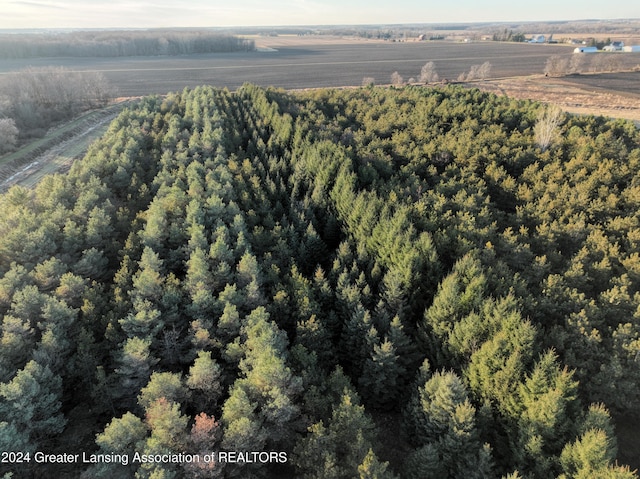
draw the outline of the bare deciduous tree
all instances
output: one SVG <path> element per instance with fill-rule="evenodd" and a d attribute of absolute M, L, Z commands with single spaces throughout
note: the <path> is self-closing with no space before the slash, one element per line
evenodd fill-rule
<path fill-rule="evenodd" d="M 571 58 L 569 62 L 569 73 L 580 73 L 583 71 L 585 60 L 585 53 L 574 53 Z"/>
<path fill-rule="evenodd" d="M 74 72 L 63 68 L 51 67 L 31 68 L 6 75 L 0 85 L 0 97 L 7 99 L 6 104 L 2 106 L 5 116 L 13 118 L 22 135 L 31 136 L 37 131 L 43 132 L 53 123 L 70 118 L 81 111 L 105 105 L 115 94 L 103 75 L 95 72 Z"/>
<path fill-rule="evenodd" d="M 401 85 L 404 83 L 404 79 L 403 78 L 398 72 L 399 71 L 396 71 L 391 74 L 391 84 L 394 85 Z"/>
<path fill-rule="evenodd" d="M 600 71 L 614 72 L 620 69 L 622 65 L 621 57 L 617 54 L 613 53 L 605 53 L 607 54 L 597 55 L 601 58 L 600 67 Z"/>
<path fill-rule="evenodd" d="M 567 73 L 569 69 L 569 59 L 560 55 L 553 55 L 548 58 L 546 62 L 544 71 L 545 75 L 563 75 Z"/>
<path fill-rule="evenodd" d="M 375 79 L 372 77 L 364 77 L 362 81 L 362 86 L 374 86 L 375 84 Z"/>
<path fill-rule="evenodd" d="M 492 65 L 490 62 L 487 61 L 480 65 L 477 72 L 478 78 L 484 80 L 489 77 L 490 73 L 491 73 Z"/>
<path fill-rule="evenodd" d="M 430 61 L 423 65 L 420 72 L 419 81 L 426 84 L 436 82 L 439 80 L 439 76 L 436 70 L 434 62 Z"/>
<path fill-rule="evenodd" d="M 17 141 L 18 134 L 19 132 L 14 120 L 8 118 L 0 119 L 0 154 L 3 154 L 13 149 Z"/>
<path fill-rule="evenodd" d="M 537 121 L 534 128 L 534 132 L 536 144 L 544 151 L 554 144 L 559 140 L 560 136 L 559 128 L 563 120 L 563 111 L 556 105 L 547 106 L 547 107 L 539 113 Z"/>
<path fill-rule="evenodd" d="M 485 80 L 489 75 L 492 67 L 491 63 L 487 61 L 480 65 L 472 65 L 469 71 L 466 75 L 463 72 L 458 78 L 459 81 L 469 81 L 478 79 Z"/>

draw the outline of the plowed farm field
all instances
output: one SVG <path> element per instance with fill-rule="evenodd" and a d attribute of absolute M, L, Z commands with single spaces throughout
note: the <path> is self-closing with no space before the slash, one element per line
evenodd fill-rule
<path fill-rule="evenodd" d="M 576 114 L 598 115 L 633 120 L 640 126 L 640 71 L 628 71 L 624 72 L 572 75 L 561 77 L 546 77 L 542 75 L 535 75 L 470 82 L 465 85 L 475 87 L 501 95 L 506 95 L 513 98 L 529 99 L 560 106 L 565 111 Z"/>
<path fill-rule="evenodd" d="M 102 72 L 118 89 L 121 96 L 136 96 L 165 93 L 204 84 L 235 89 L 246 82 L 289 89 L 362 85 L 363 77 L 373 78 L 376 84 L 388 84 L 392 73 L 396 71 L 407 81 L 419 76 L 422 65 L 429 61 L 434 61 L 440 78 L 455 79 L 474 65 L 491 62 L 491 77 L 517 76 L 542 73 L 547 59 L 554 54 L 571 54 L 572 49 L 564 45 L 538 45 L 489 42 L 388 42 L 345 39 L 322 36 L 314 37 L 280 36 L 256 39 L 257 51 L 250 52 L 177 56 L 112 58 L 55 58 L 1 62 L 0 73 L 19 70 L 28 66 L 60 66 L 72 70 Z"/>

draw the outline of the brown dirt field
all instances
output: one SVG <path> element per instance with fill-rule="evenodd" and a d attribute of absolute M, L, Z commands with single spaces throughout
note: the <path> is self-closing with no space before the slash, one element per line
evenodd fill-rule
<path fill-rule="evenodd" d="M 263 46 L 272 48 L 264 51 L 215 54 L 202 54 L 171 57 L 85 58 L 64 58 L 42 59 L 39 63 L 23 60 L 0 63 L 0 73 L 19 70 L 28 66 L 59 66 L 74 71 L 101 72 L 124 97 L 166 93 L 205 84 L 235 90 L 245 82 L 288 89 L 353 86 L 361 85 L 364 77 L 372 77 L 377 85 L 389 83 L 391 74 L 397 70 L 407 81 L 418 76 L 422 65 L 429 61 L 435 62 L 440 78 L 455 78 L 472 67 L 488 61 L 492 66 L 492 76 L 499 77 L 526 75 L 542 72 L 549 56 L 556 54 L 572 54 L 567 46 L 547 45 L 510 44 L 494 42 L 387 42 L 315 37 L 282 36 L 278 37 L 265 37 Z M 322 41 L 330 43 L 317 44 Z"/>
<path fill-rule="evenodd" d="M 257 48 L 271 48 L 276 49 L 282 47 L 302 46 L 323 45 L 336 45 L 360 43 L 385 43 L 384 40 L 360 38 L 361 37 L 348 37 L 329 35 L 304 35 L 282 34 L 275 36 L 267 36 L 257 35 L 245 36 L 246 38 L 254 40 Z"/>
<path fill-rule="evenodd" d="M 580 114 L 591 114 L 632 120 L 640 125 L 640 91 L 636 92 L 623 86 L 633 84 L 632 75 L 634 80 L 640 73 L 636 72 L 616 73 L 619 82 L 608 85 L 605 76 L 614 74 L 599 74 L 559 77 L 546 77 L 542 75 L 536 75 L 471 82 L 467 83 L 468 86 L 519 99 L 528 99 L 551 104 L 556 104 L 569 113 Z"/>

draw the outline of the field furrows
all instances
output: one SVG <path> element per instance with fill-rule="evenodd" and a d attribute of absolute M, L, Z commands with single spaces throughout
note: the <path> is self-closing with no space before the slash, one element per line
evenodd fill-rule
<path fill-rule="evenodd" d="M 440 78 L 454 79 L 472 67 L 487 61 L 492 64 L 492 76 L 511 76 L 541 73 L 548 57 L 555 54 L 570 54 L 570 47 L 559 45 L 534 45 L 487 42 L 463 44 L 454 42 L 410 43 L 349 43 L 345 40 L 344 44 L 276 45 L 275 51 L 219 54 L 188 55 L 176 57 L 141 57 L 121 59 L 92 59 L 64 58 L 36 60 L 35 66 L 53 65 L 67 68 L 73 71 L 95 71 L 103 73 L 123 96 L 137 96 L 149 94 L 162 94 L 204 84 L 235 89 L 248 82 L 263 86 L 273 86 L 289 89 L 361 85 L 364 77 L 373 78 L 377 84 L 389 84 L 390 76 L 395 70 L 407 80 L 418 77 L 422 65 L 429 61 L 435 62 Z M 4 73 L 26 67 L 25 62 L 5 62 Z"/>

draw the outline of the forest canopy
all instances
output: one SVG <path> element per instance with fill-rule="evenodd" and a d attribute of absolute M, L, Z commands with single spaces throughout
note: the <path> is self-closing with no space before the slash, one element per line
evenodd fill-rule
<path fill-rule="evenodd" d="M 235 92 L 206 87 L 145 99 L 119 115 L 107 132 L 67 174 L 46 177 L 33 191 L 16 186 L 0 197 L 0 436 L 2 450 L 76 452 L 114 457 L 200 455 L 216 452 L 279 452 L 267 461 L 146 462 L 46 465 L 74 477 L 126 477 L 475 478 L 634 478 L 636 474 L 616 460 L 621 456 L 612 417 L 631 417 L 640 406 L 640 134 L 631 122 L 570 115 L 540 105 L 453 86 L 437 87 L 330 89 L 293 93 L 247 85 Z M 12 469 L 22 478 L 44 466 L 31 463 Z"/>

